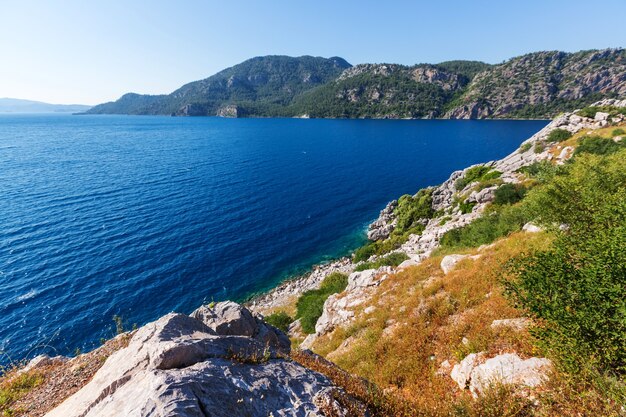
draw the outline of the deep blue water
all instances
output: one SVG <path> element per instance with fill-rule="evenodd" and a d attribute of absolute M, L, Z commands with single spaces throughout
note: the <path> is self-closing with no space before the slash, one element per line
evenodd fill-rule
<path fill-rule="evenodd" d="M 205 301 L 233 298 L 240 300 L 318 262 L 345 254 L 364 242 L 364 228 L 391 199 L 443 181 L 452 171 L 472 164 L 505 156 L 546 123 L 542 121 L 420 121 L 244 119 L 44 115 L 0 115 L 0 348 L 14 359 L 43 352 L 66 354 L 95 347 L 101 337 L 112 336 L 112 315 L 121 315 L 127 323 L 143 324 L 171 311 L 188 313 Z"/>

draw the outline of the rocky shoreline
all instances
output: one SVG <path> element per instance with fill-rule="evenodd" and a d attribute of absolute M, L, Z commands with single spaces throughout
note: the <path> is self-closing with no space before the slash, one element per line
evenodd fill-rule
<path fill-rule="evenodd" d="M 520 148 L 502 159 L 474 165 L 452 173 L 448 179 L 440 185 L 432 188 L 433 209 L 445 212 L 446 221 L 442 224 L 442 218 L 424 219 L 425 230 L 421 233 L 413 235 L 394 252 L 403 252 L 409 259 L 401 263 L 395 270 L 400 270 L 417 265 L 436 249 L 442 236 L 449 231 L 469 224 L 481 216 L 486 208 L 495 198 L 496 185 L 476 191 L 477 182 L 470 182 L 461 189 L 457 189 L 458 180 L 464 177 L 473 168 L 482 166 L 499 171 L 502 183 L 519 184 L 524 177 L 516 171 L 537 162 L 554 160 L 560 165 L 572 156 L 572 149 L 548 141 L 549 134 L 556 129 L 562 129 L 574 134 L 584 129 L 596 130 L 624 120 L 621 115 L 615 120 L 608 120 L 609 114 L 598 112 L 595 118 L 581 117 L 574 112 L 562 114 L 521 144 Z M 351 310 L 363 303 L 373 291 L 394 269 L 384 266 L 374 270 L 353 272 L 360 263 L 354 263 L 351 257 L 345 257 L 327 264 L 315 266 L 309 274 L 284 282 L 274 289 L 252 300 L 247 305 L 251 310 L 263 315 L 294 303 L 303 292 L 318 288 L 324 278 L 334 272 L 349 274 L 347 290 L 341 295 L 331 295 L 326 302 L 315 333 L 306 337 L 301 346 L 308 349 L 312 346 L 316 338 L 350 322 L 354 315 Z M 369 225 L 367 236 L 372 241 L 387 239 L 396 226 L 394 211 L 398 204 L 398 200 L 393 200 L 381 211 L 379 217 Z M 469 213 L 463 213 L 455 199 L 459 194 L 475 205 Z M 607 99 L 593 104 L 599 107 L 605 106 L 626 107 L 626 100 Z M 534 147 L 539 143 L 544 149 L 538 153 Z M 297 330 L 291 336 L 301 336 Z M 376 260 L 374 255 L 369 261 Z"/>

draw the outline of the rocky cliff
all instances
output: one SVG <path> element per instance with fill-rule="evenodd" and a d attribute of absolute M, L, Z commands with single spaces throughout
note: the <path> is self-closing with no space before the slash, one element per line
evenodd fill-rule
<path fill-rule="evenodd" d="M 515 58 L 480 73 L 471 82 L 462 96 L 453 103 L 453 107 L 446 113 L 445 117 L 459 119 L 490 118 L 539 118 L 552 117 L 562 110 L 570 110 L 587 105 L 601 97 L 622 97 L 626 92 L 626 49 L 607 49 L 598 51 L 583 51 L 574 54 L 555 51 L 534 53 Z"/>

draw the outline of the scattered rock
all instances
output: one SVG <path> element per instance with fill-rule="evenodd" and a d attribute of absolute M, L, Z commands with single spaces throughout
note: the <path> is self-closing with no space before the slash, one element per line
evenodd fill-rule
<path fill-rule="evenodd" d="M 596 112 L 594 119 L 594 120 L 599 121 L 606 121 L 610 115 L 609 113 L 601 112 Z"/>
<path fill-rule="evenodd" d="M 508 328 L 512 329 L 516 331 L 520 331 L 530 326 L 531 320 L 527 318 L 515 318 L 511 319 L 494 320 L 490 326 L 493 330 L 497 330 L 503 328 Z"/>
<path fill-rule="evenodd" d="M 516 354 L 506 353 L 487 359 L 484 352 L 470 354 L 458 364 L 454 366 L 450 374 L 451 378 L 456 382 L 461 389 L 469 389 L 474 397 L 484 392 L 486 388 L 498 383 L 534 387 L 539 385 L 547 379 L 547 373 L 553 364 L 547 358 L 534 358 L 523 360 Z"/>
<path fill-rule="evenodd" d="M 301 320 L 297 319 L 290 324 L 288 328 L 288 332 L 287 333 L 289 337 L 297 339 L 302 339 L 306 337 L 306 335 L 302 329 Z"/>
<path fill-rule="evenodd" d="M 457 383 L 460 389 L 464 389 L 469 388 L 470 377 L 471 373 L 480 360 L 484 358 L 485 354 L 481 352 L 482 353 L 474 353 L 470 354 L 464 358 L 461 362 L 453 367 L 450 375 L 453 380 Z"/>
<path fill-rule="evenodd" d="M 490 386 L 496 383 L 519 385 L 527 387 L 536 387 L 547 380 L 547 371 L 551 368 L 552 364 L 550 360 L 543 358 L 532 358 L 524 360 L 520 359 L 518 355 L 508 353 L 494 357 L 475 367 L 471 372 L 469 389 L 474 396 L 477 396 Z"/>
<path fill-rule="evenodd" d="M 479 259 L 482 255 L 466 255 L 454 254 L 452 255 L 448 255 L 443 258 L 441 262 L 440 266 L 444 273 L 447 274 L 454 269 L 457 264 L 461 261 L 468 258 L 474 260 Z"/>
<path fill-rule="evenodd" d="M 522 230 L 529 233 L 534 233 L 541 232 L 543 229 L 540 227 L 534 224 L 529 222 L 530 223 L 527 223 L 523 226 Z"/>
<path fill-rule="evenodd" d="M 67 362 L 70 358 L 63 356 L 57 356 L 51 357 L 45 354 L 36 356 L 32 359 L 22 368 L 15 374 L 19 375 L 31 371 L 31 370 L 62 363 Z"/>

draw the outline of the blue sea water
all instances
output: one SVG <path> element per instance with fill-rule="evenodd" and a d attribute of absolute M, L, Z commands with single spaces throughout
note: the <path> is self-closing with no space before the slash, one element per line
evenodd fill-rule
<path fill-rule="evenodd" d="M 112 336 L 112 315 L 121 315 L 127 324 L 143 324 L 171 311 L 189 313 L 204 302 L 229 298 L 241 300 L 253 293 L 268 289 L 289 275 L 300 273 L 312 265 L 347 253 L 364 242 L 365 227 L 391 199 L 443 181 L 455 169 L 505 156 L 547 123 L 543 121 L 333 120 L 182 118 L 117 116 L 0 115 L 0 347 L 2 363 L 44 352 L 65 354 L 97 347 L 100 338 Z"/>

